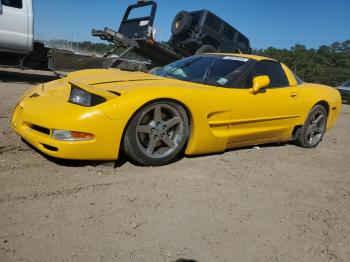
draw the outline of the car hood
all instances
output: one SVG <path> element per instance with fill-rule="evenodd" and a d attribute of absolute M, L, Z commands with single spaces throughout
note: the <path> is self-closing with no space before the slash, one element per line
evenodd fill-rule
<path fill-rule="evenodd" d="M 107 69 L 109 70 L 100 69 L 96 70 L 85 70 L 72 73 L 65 78 L 45 84 L 42 90 L 47 94 L 56 94 L 62 91 L 61 89 L 70 89 L 71 85 L 75 85 L 83 88 L 87 86 L 114 93 L 125 94 L 134 90 L 135 89 L 139 89 L 161 87 L 165 86 L 193 88 L 214 88 L 209 86 L 163 77 L 141 72 L 129 72 L 116 69 Z"/>

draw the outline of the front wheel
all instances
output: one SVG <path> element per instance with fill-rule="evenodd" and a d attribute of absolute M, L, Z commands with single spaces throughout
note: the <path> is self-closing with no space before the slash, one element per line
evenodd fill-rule
<path fill-rule="evenodd" d="M 323 105 L 316 105 L 310 112 L 308 117 L 305 123 L 301 129 L 299 134 L 296 140 L 297 145 L 306 148 L 314 148 L 321 142 L 325 132 L 327 123 L 327 112 Z"/>
<path fill-rule="evenodd" d="M 185 109 L 179 104 L 169 101 L 156 101 L 140 109 L 133 117 L 127 127 L 124 138 L 123 145 L 124 151 L 129 158 L 139 164 L 149 166 L 157 166 L 166 164 L 174 161 L 183 150 L 187 141 L 189 133 L 189 129 L 188 118 Z"/>

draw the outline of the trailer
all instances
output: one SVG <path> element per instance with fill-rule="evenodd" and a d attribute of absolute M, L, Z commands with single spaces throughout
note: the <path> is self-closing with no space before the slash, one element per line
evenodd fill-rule
<path fill-rule="evenodd" d="M 71 51 L 48 48 L 38 41 L 34 41 L 33 32 L 33 13 L 32 0 L 21 0 L 9 1 L 0 1 L 0 66 L 25 68 L 65 72 L 93 68 L 108 68 L 113 67 L 125 70 L 136 71 L 147 71 L 155 67 L 160 67 L 182 58 L 203 52 L 251 52 L 249 40 L 238 31 L 220 18 L 207 11 L 181 12 L 175 17 L 172 28 L 173 35 L 166 45 L 156 41 L 154 23 L 158 3 L 154 1 L 140 1 L 127 7 L 118 31 L 106 27 L 102 30 L 92 29 L 92 36 L 108 42 L 111 46 L 110 50 L 100 57 L 77 54 Z M 127 59 L 130 53 L 136 54 L 139 59 Z M 215 30 L 211 23 L 213 16 L 216 20 L 214 24 L 219 25 Z M 223 40 L 215 42 L 214 38 Z M 142 11 L 143 15 L 137 15 Z"/>

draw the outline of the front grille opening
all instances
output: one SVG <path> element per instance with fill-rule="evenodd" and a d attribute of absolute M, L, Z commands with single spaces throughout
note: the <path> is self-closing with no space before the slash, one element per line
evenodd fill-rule
<path fill-rule="evenodd" d="M 58 148 L 56 147 L 51 146 L 46 144 L 42 144 L 44 148 L 45 148 L 51 151 L 58 152 Z"/>
<path fill-rule="evenodd" d="M 30 125 L 31 129 L 32 129 L 41 133 L 43 133 L 49 135 L 50 135 L 50 129 L 46 128 L 33 124 Z"/>

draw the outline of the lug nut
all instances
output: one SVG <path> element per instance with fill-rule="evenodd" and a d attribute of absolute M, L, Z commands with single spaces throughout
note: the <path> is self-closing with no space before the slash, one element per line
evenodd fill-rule
<path fill-rule="evenodd" d="M 155 134 L 154 139 L 157 139 L 159 137 L 156 135 Z"/>
<path fill-rule="evenodd" d="M 153 128 L 152 127 L 151 132 L 154 132 L 156 130 Z"/>

